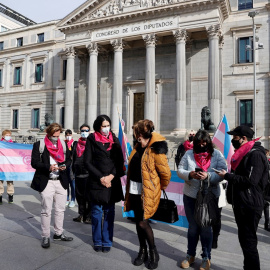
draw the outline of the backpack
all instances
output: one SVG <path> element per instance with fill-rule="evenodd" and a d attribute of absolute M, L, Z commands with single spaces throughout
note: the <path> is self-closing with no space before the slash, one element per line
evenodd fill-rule
<path fill-rule="evenodd" d="M 43 154 L 45 146 L 45 142 L 44 139 L 41 139 L 40 142 L 39 150 L 40 154 L 40 158 L 42 154 Z M 65 160 L 66 158 L 66 148 L 67 150 L 66 144 L 61 138 L 60 140 L 63 148 L 64 154 Z"/>

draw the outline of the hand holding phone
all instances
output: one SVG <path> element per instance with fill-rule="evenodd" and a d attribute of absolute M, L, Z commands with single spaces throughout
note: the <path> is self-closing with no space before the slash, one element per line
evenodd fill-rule
<path fill-rule="evenodd" d="M 211 168 L 217 173 L 221 173 L 221 171 L 214 168 Z"/>
<path fill-rule="evenodd" d="M 204 171 L 200 168 L 195 168 L 195 172 L 202 172 Z"/>

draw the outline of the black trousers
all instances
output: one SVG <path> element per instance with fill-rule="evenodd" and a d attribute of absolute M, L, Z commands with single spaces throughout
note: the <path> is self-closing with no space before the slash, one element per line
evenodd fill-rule
<path fill-rule="evenodd" d="M 91 216 L 91 203 L 85 193 L 86 191 L 86 187 L 88 179 L 88 177 L 83 178 L 77 177 L 75 177 L 75 190 L 76 198 L 78 205 L 78 213 L 83 216 L 83 220 L 87 219 L 86 218 Z"/>
<path fill-rule="evenodd" d="M 217 221 L 213 226 L 212 224 L 213 236 L 213 241 L 218 241 L 218 238 L 220 234 L 221 228 L 221 214 L 222 208 L 218 208 L 219 210 L 219 216 Z"/>
<path fill-rule="evenodd" d="M 259 221 L 262 215 L 262 210 L 254 210 L 244 207 L 234 207 L 234 212 L 235 218 L 238 228 L 238 236 L 241 248 L 243 252 L 244 258 L 244 270 L 260 270 L 260 265 L 259 254 L 257 248 L 257 243 L 258 243 L 256 231 L 257 231 Z"/>
<path fill-rule="evenodd" d="M 265 223 L 268 224 L 269 222 L 269 204 L 266 200 L 264 206 L 264 211 Z"/>

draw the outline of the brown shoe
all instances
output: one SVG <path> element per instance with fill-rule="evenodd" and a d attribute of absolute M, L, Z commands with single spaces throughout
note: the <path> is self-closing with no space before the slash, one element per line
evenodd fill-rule
<path fill-rule="evenodd" d="M 207 258 L 203 258 L 202 264 L 200 266 L 200 270 L 210 270 L 210 267 L 211 263 L 209 259 Z"/>
<path fill-rule="evenodd" d="M 190 265 L 194 263 L 195 261 L 195 256 L 193 256 L 187 255 L 184 261 L 181 262 L 181 268 L 186 269 L 190 267 Z"/>

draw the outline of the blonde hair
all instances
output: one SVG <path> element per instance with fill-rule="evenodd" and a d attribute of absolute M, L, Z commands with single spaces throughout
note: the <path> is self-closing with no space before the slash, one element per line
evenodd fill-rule
<path fill-rule="evenodd" d="M 11 136 L 11 131 L 9 130 L 5 130 L 2 132 L 2 136 L 3 138 L 6 134 L 10 134 Z"/>
<path fill-rule="evenodd" d="M 46 132 L 48 136 L 53 136 L 54 133 L 59 131 L 62 132 L 62 126 L 60 124 L 56 123 L 53 123 L 46 128 Z"/>
<path fill-rule="evenodd" d="M 133 126 L 134 133 L 136 140 L 141 134 L 142 136 L 142 137 L 146 139 L 151 138 L 152 135 L 151 135 L 154 130 L 154 125 L 152 121 L 147 119 L 143 120 L 140 120 L 136 123 Z"/>
<path fill-rule="evenodd" d="M 189 139 L 190 134 L 194 134 L 194 137 L 197 132 L 196 130 L 191 129 L 187 129 L 187 131 L 186 131 L 184 139 L 185 141 Z"/>

